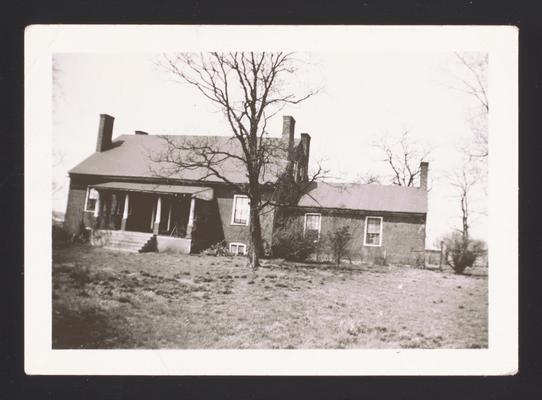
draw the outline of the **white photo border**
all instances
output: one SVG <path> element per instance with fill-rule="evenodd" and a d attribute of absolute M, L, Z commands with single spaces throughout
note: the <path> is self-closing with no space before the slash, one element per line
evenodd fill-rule
<path fill-rule="evenodd" d="M 24 312 L 25 370 L 27 374 L 106 375 L 498 375 L 517 373 L 518 365 L 518 98 L 518 28 L 511 26 L 189 26 L 100 25 L 33 25 L 25 29 L 25 296 Z M 239 49 L 329 52 L 414 52 L 485 51 L 489 52 L 490 111 L 489 172 L 489 278 L 488 348 L 457 350 L 221 350 L 52 350 L 51 238 L 52 182 L 52 161 L 52 54 L 57 53 L 151 53 L 172 51 L 241 50 Z"/>

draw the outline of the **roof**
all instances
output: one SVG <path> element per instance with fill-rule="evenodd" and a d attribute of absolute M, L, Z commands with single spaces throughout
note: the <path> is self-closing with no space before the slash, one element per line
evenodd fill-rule
<path fill-rule="evenodd" d="M 214 182 L 224 182 L 216 176 L 206 177 L 208 171 L 204 168 L 184 169 L 180 171 L 175 171 L 164 163 L 157 162 L 161 154 L 165 154 L 169 147 L 168 140 L 174 141 L 175 145 L 181 146 L 190 143 L 204 143 L 209 146 L 238 155 L 242 154 L 240 144 L 234 137 L 224 136 L 165 135 L 146 135 L 135 134 L 131 135 L 121 135 L 114 140 L 110 149 L 100 152 L 95 152 L 69 171 L 69 174 L 80 174 L 137 178 L 156 178 L 165 177 L 172 179 Z M 236 183 L 248 183 L 244 166 L 241 161 L 230 158 L 221 163 L 220 171 L 229 181 Z M 265 180 L 274 180 L 282 172 L 285 165 L 278 163 L 267 168 Z M 274 137 L 265 139 L 278 145 L 283 142 L 281 138 Z M 295 139 L 294 145 L 299 144 L 299 139 Z M 186 156 L 187 151 L 178 153 Z M 285 160 L 285 154 L 280 158 Z"/>
<path fill-rule="evenodd" d="M 107 182 L 91 186 L 97 189 L 104 189 L 130 191 L 156 193 L 173 194 L 190 194 L 194 197 L 206 200 L 211 200 L 213 197 L 213 189 L 208 187 L 200 186 L 171 185 L 157 184 L 134 183 L 128 182 Z"/>
<path fill-rule="evenodd" d="M 340 184 L 322 183 L 312 183 L 307 192 L 301 198 L 298 205 L 305 207 L 332 208 L 388 212 L 427 213 L 427 191 L 420 188 L 390 185 L 362 184 Z"/>

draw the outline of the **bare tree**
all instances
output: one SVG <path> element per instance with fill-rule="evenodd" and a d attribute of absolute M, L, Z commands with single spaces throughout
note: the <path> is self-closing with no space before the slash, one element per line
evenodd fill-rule
<path fill-rule="evenodd" d="M 357 182 L 363 184 L 381 184 L 382 178 L 378 175 L 371 172 L 368 172 L 363 174 L 359 174 L 354 178 L 354 182 Z"/>
<path fill-rule="evenodd" d="M 58 150 L 53 150 L 53 169 L 61 167 L 64 161 L 64 153 Z M 53 178 L 52 187 L 52 191 L 53 197 L 57 195 L 63 188 L 63 184 L 58 181 L 57 179 Z"/>
<path fill-rule="evenodd" d="M 471 196 L 472 189 L 477 184 L 477 175 L 472 168 L 471 162 L 467 159 L 463 163 L 461 167 L 453 173 L 449 174 L 448 179 L 450 183 L 455 189 L 460 202 L 461 212 L 462 229 L 461 230 L 463 242 L 465 246 L 469 243 L 469 233 L 471 213 L 471 209 L 469 201 Z"/>
<path fill-rule="evenodd" d="M 476 100 L 478 107 L 473 111 L 473 115 L 470 119 L 471 128 L 474 135 L 474 145 L 469 153 L 471 157 L 485 159 L 488 155 L 488 121 L 489 109 L 488 86 L 488 57 L 487 53 L 462 53 L 454 52 L 455 55 L 460 65 L 463 67 L 465 73 L 462 77 L 457 77 L 460 83 L 458 89 L 466 93 Z"/>
<path fill-rule="evenodd" d="M 298 96 L 287 89 L 286 82 L 288 78 L 294 78 L 300 62 L 292 53 L 260 53 L 248 52 L 214 53 L 186 53 L 171 55 L 164 55 L 160 65 L 180 82 L 193 86 L 205 98 L 214 104 L 224 115 L 233 134 L 231 141 L 236 145 L 218 147 L 215 143 L 204 138 L 180 144 L 168 138 L 168 150 L 160 159 L 175 171 L 204 169 L 205 173 L 199 179 L 216 178 L 248 197 L 250 204 L 250 265 L 257 269 L 262 251 L 261 229 L 259 215 L 273 201 L 262 197 L 262 188 L 277 186 L 277 179 L 280 175 L 279 168 L 285 165 L 279 161 L 290 157 L 291 146 L 278 139 L 271 141 L 266 130 L 269 119 L 275 116 L 286 104 L 298 104 L 315 94 L 316 90 L 310 90 Z M 223 167 L 226 162 L 234 165 L 246 175 L 247 184 L 242 184 L 229 178 Z M 289 174 L 293 175 L 291 162 L 287 166 Z M 321 173 L 319 169 L 311 180 Z"/>
<path fill-rule="evenodd" d="M 58 56 L 53 56 L 52 61 L 52 85 L 53 115 L 54 122 L 55 120 L 56 122 L 58 110 L 60 100 L 64 98 L 64 93 L 62 85 L 62 78 L 63 72 L 60 66 Z M 53 149 L 53 166 L 52 164 L 53 170 L 62 168 L 64 162 L 65 154 L 55 146 Z M 53 177 L 52 190 L 53 197 L 57 196 L 64 186 L 57 178 Z"/>
<path fill-rule="evenodd" d="M 391 168 L 391 178 L 392 184 L 402 186 L 414 186 L 416 178 L 420 175 L 421 171 L 420 166 L 421 162 L 427 160 L 430 154 L 430 148 L 417 142 L 411 138 L 409 130 L 405 130 L 398 140 L 391 140 L 388 136 L 373 145 L 384 154 L 383 161 Z"/>
<path fill-rule="evenodd" d="M 478 174 L 473 168 L 474 163 L 472 158 L 466 153 L 464 160 L 460 168 L 448 175 L 448 181 L 454 188 L 460 203 L 461 213 L 461 228 L 443 237 L 444 250 L 441 254 L 446 263 L 452 267 L 455 273 L 461 274 L 468 267 L 472 266 L 478 257 L 484 253 L 485 246 L 483 241 L 470 239 L 470 225 L 472 221 L 474 193 L 478 178 Z"/>

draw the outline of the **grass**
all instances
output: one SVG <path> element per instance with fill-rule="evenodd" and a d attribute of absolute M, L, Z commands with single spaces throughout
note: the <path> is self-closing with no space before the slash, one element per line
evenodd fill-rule
<path fill-rule="evenodd" d="M 186 256 L 156 253 L 136 254 L 119 253 L 85 245 L 73 245 L 54 248 L 53 273 L 53 348 L 281 348 L 487 348 L 487 277 L 483 271 L 461 276 L 452 273 L 393 266 L 344 265 L 340 268 L 327 265 L 295 264 L 269 260 L 255 274 L 246 267 L 246 260 L 240 257 Z"/>

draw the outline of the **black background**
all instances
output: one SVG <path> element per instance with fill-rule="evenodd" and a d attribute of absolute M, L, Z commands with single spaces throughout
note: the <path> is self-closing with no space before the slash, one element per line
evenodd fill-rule
<path fill-rule="evenodd" d="M 541 90 L 542 10 L 537 1 L 452 1 L 448 0 L 418 1 L 264 1 L 237 2 L 175 1 L 99 1 L 72 0 L 68 1 L 36 1 L 2 2 L 0 9 L 0 134 L 1 191 L 2 241 L 0 245 L 0 305 L 4 308 L 0 325 L 0 340 L 2 345 L 0 377 L 0 399 L 61 399 L 196 398 L 252 399 L 285 397 L 345 399 L 356 398 L 442 398 L 459 399 L 542 398 L 542 362 L 538 344 L 542 337 L 540 253 L 542 249 L 542 231 L 538 211 L 542 169 L 537 161 L 542 157 L 541 128 L 535 126 L 535 117 L 541 113 Z M 519 374 L 510 377 L 169 377 L 45 377 L 24 375 L 23 359 L 23 250 L 24 166 L 23 43 L 25 26 L 32 24 L 358 24 L 381 25 L 399 24 L 462 25 L 517 25 L 520 30 L 520 135 L 519 139 L 520 155 L 520 238 L 520 355 Z"/>

